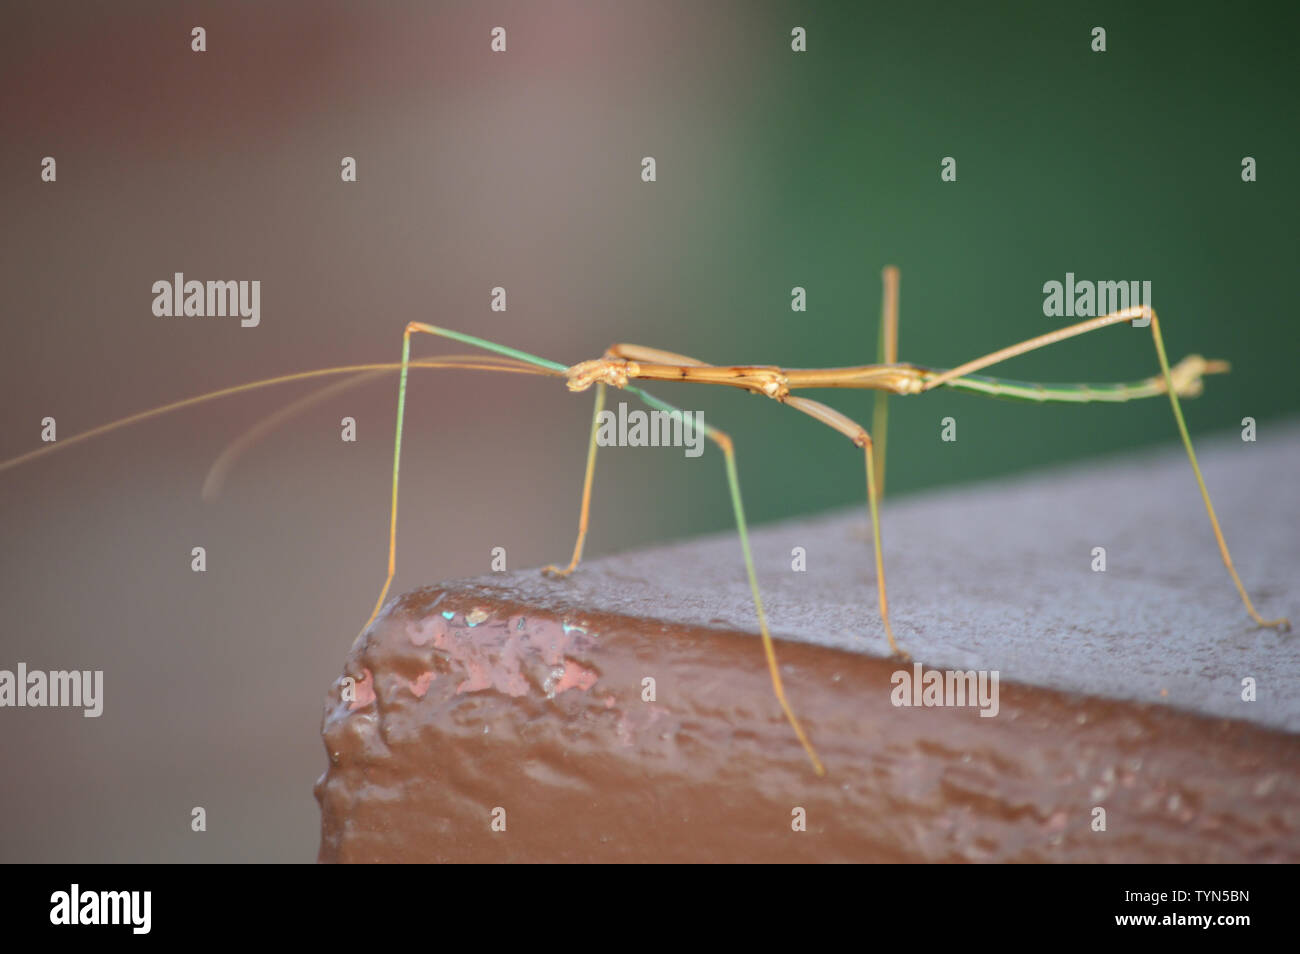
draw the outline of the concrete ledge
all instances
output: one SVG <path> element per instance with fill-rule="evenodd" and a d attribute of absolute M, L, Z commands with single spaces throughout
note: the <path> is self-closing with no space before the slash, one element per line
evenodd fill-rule
<path fill-rule="evenodd" d="M 357 681 L 351 699 L 337 682 L 327 701 L 323 732 L 332 764 L 316 787 L 323 814 L 321 861 L 1026 861 L 1223 862 L 1300 860 L 1300 642 L 1250 625 L 1218 558 L 1186 459 L 1177 448 L 1088 468 L 889 503 L 883 516 L 891 597 L 898 638 L 926 668 L 999 671 L 998 715 L 982 718 L 977 707 L 899 707 L 892 702 L 894 673 L 912 668 L 886 658 L 874 601 L 865 517 L 855 511 L 765 528 L 753 537 L 788 694 L 828 767 L 828 777 L 817 779 L 772 696 L 733 534 L 594 561 L 565 582 L 530 571 L 418 590 L 398 598 L 355 646 L 343 670 Z M 1300 427 L 1274 425 L 1254 445 L 1228 439 L 1204 444 L 1202 464 L 1239 569 L 1263 613 L 1294 614 L 1300 504 Z M 1107 547 L 1107 572 L 1090 569 L 1095 545 Z M 807 550 L 807 572 L 789 568 L 794 546 Z M 1242 701 L 1242 678 L 1255 679 L 1257 701 Z M 797 808 L 805 814 L 807 831 L 791 830 Z M 1092 830 L 1097 809 L 1105 809 L 1106 831 Z M 492 831 L 495 810 L 504 809 L 505 831 Z M 646 677 L 654 678 L 654 701 L 643 699 Z"/>

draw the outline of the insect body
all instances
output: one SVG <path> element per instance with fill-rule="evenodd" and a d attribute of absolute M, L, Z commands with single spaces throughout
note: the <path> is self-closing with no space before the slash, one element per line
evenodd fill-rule
<path fill-rule="evenodd" d="M 467 334 L 414 321 L 404 331 L 401 362 L 350 366 L 298 373 L 224 389 L 142 412 L 2 463 L 0 471 L 54 450 L 135 422 L 215 398 L 290 381 L 344 374 L 355 384 L 383 372 L 400 371 L 393 464 L 387 576 L 366 626 L 380 614 L 395 574 L 398 490 L 408 373 L 411 368 L 459 368 L 536 374 L 564 379 L 571 392 L 595 389 L 595 405 L 581 500 L 578 535 L 570 561 L 565 567 L 549 566 L 544 572 L 563 579 L 580 564 L 587 529 L 596 458 L 598 426 L 608 386 L 633 394 L 653 409 L 679 415 L 679 409 L 642 390 L 636 381 L 662 381 L 730 386 L 765 396 L 838 430 L 863 451 L 881 620 L 891 653 L 905 657 L 891 630 L 878 510 L 884 487 L 888 396 L 914 396 L 942 387 L 1025 401 L 1079 403 L 1132 401 L 1167 394 L 1224 563 L 1249 616 L 1260 626 L 1289 630 L 1286 618 L 1265 619 L 1257 612 L 1234 567 L 1193 449 L 1178 399 L 1200 395 L 1205 375 L 1228 372 L 1229 364 L 1192 355 L 1172 366 L 1168 362 L 1156 312 L 1148 306 L 1132 307 L 1078 323 L 986 354 L 949 370 L 933 369 L 897 361 L 898 271 L 890 266 L 883 271 L 884 297 L 878 364 L 822 369 L 791 369 L 762 365 L 717 366 L 669 351 L 617 343 L 601 357 L 568 366 Z M 1150 328 L 1161 373 L 1142 380 L 1125 383 L 1049 384 L 988 377 L 977 372 L 1013 357 L 1122 322 Z M 721 448 L 739 537 L 773 689 L 781 708 L 819 775 L 825 768 L 786 698 L 756 576 L 738 480 L 733 441 L 723 432 L 705 423 L 704 434 Z M 872 432 L 834 408 L 794 393 L 811 388 L 866 388 L 876 392 Z M 411 361 L 411 335 L 427 334 L 464 343 L 488 354 Z M 346 380 L 325 390 L 335 392 Z"/>

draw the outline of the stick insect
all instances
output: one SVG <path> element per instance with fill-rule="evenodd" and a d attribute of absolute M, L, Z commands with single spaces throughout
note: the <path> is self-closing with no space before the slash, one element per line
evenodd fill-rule
<path fill-rule="evenodd" d="M 214 476 L 226 469 L 235 454 L 267 429 L 313 402 L 384 373 L 399 372 L 386 578 L 362 633 L 380 616 L 395 575 L 399 477 L 409 369 L 461 369 L 533 374 L 564 379 L 569 391 L 581 392 L 594 388 L 595 397 L 575 546 L 567 566 L 548 566 L 542 571 L 561 580 L 579 568 L 587 535 L 601 413 L 609 385 L 632 394 L 651 408 L 674 415 L 682 410 L 646 392 L 633 381 L 664 381 L 728 386 L 768 397 L 835 429 L 863 451 L 880 617 L 891 654 L 907 659 L 891 630 L 878 506 L 884 491 L 889 396 L 915 396 L 943 386 L 993 397 L 1044 403 L 1124 402 L 1167 394 L 1181 439 L 1189 459 L 1224 564 L 1250 618 L 1259 626 L 1285 631 L 1291 627 L 1287 618 L 1264 619 L 1255 608 L 1235 568 L 1195 454 L 1178 399 L 1200 395 L 1205 375 L 1229 372 L 1229 363 L 1193 355 L 1169 365 L 1157 315 L 1150 306 L 1135 306 L 1083 321 L 997 350 L 950 369 L 934 369 L 898 361 L 899 271 L 891 265 L 883 270 L 882 316 L 876 364 L 820 369 L 788 369 L 772 365 L 714 365 L 676 353 L 638 345 L 614 344 L 599 358 L 568 366 L 482 338 L 420 322 L 411 322 L 405 327 L 400 362 L 351 365 L 289 374 L 214 391 L 140 412 L 0 463 L 0 472 L 61 448 L 140 421 L 214 399 L 283 383 L 341 375 L 345 378 L 275 414 L 236 441 L 214 467 Z M 1161 373 L 1137 382 L 1049 384 L 989 377 L 976 372 L 1017 356 L 1109 326 L 1136 322 L 1150 328 Z M 754 566 L 740 489 L 733 441 L 726 433 L 705 423 L 703 432 L 721 449 L 740 544 L 773 691 L 783 713 L 819 777 L 825 768 L 786 696 Z M 874 391 L 873 435 L 852 419 L 825 404 L 793 394 L 799 389 L 864 388 Z M 411 360 L 411 339 L 416 333 L 445 338 L 478 349 L 478 354 Z"/>

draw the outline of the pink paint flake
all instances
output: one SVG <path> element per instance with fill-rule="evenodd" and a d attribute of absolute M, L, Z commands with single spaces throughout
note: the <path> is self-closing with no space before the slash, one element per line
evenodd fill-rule
<path fill-rule="evenodd" d="M 417 698 L 423 698 L 432 682 L 436 678 L 436 674 L 431 670 L 423 673 L 414 680 L 410 681 L 409 685 L 412 692 Z"/>
<path fill-rule="evenodd" d="M 564 673 L 555 684 L 553 692 L 558 695 L 570 689 L 577 688 L 585 691 L 591 688 L 597 680 L 597 674 L 594 670 L 588 669 L 569 659 L 564 659 Z"/>

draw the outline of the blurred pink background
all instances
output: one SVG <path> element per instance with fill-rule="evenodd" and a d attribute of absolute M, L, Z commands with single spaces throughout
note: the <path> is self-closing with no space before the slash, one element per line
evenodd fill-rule
<path fill-rule="evenodd" d="M 596 356 L 638 319 L 658 323 L 657 287 L 680 258 L 707 253 L 707 242 L 681 236 L 674 218 L 707 200 L 707 181 L 650 193 L 639 183 L 640 156 L 653 152 L 665 168 L 693 149 L 693 128 L 719 120 L 693 107 L 692 71 L 729 54 L 727 7 L 694 13 L 727 29 L 681 36 L 672 5 L 599 4 L 168 4 L 68 7 L 9 4 L 0 43 L 5 234 L 0 460 L 39 446 L 39 420 L 53 415 L 63 437 L 155 404 L 291 370 L 399 358 L 403 323 L 421 318 L 570 362 Z M 313 860 L 320 819 L 311 786 L 326 764 L 318 732 L 322 699 L 383 583 L 396 378 L 366 386 L 311 410 L 255 448 L 236 468 L 221 499 L 205 506 L 198 495 L 207 468 L 228 440 L 309 389 L 292 387 L 231 399 L 134 427 L 0 475 L 1 668 L 104 669 L 105 714 L 93 721 L 72 710 L 1 711 L 0 861 Z M 574 533 L 590 406 L 551 379 L 422 372 L 412 379 L 404 459 L 399 568 L 393 591 L 488 571 L 491 547 L 506 546 L 511 569 L 567 559 Z M 702 473 L 679 454 L 602 459 L 589 555 L 686 532 L 691 514 L 670 501 Z M 151 284 L 178 270 L 190 278 L 262 281 L 261 326 L 244 330 L 235 319 L 153 318 Z M 466 349 L 423 337 L 414 344 L 420 356 Z M 508 26 L 508 54 L 489 53 L 490 27 Z M 357 157 L 359 182 L 340 183 L 341 157 Z M 190 548 L 207 547 L 208 572 L 190 572 Z M 358 443 L 339 440 L 342 416 L 358 419 Z M 508 312 L 489 311 L 490 289 L 507 287 Z M 208 52 L 190 52 L 191 26 L 206 27 Z M 56 157 L 58 182 L 39 182 L 39 161 Z M 207 809 L 208 832 L 190 832 L 190 809 Z M 705 480 L 722 482 L 716 459 Z"/>

